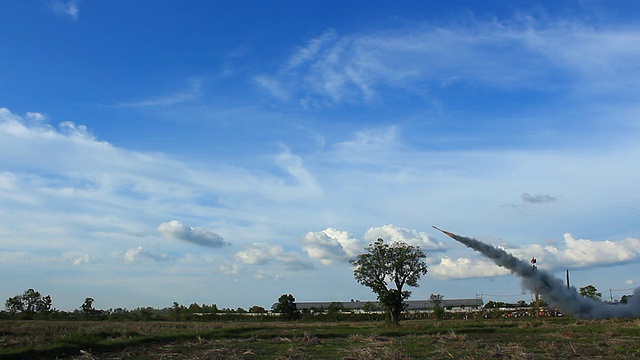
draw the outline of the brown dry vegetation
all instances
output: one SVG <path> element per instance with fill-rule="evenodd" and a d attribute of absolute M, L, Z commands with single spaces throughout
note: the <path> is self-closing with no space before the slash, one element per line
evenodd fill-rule
<path fill-rule="evenodd" d="M 316 323 L 285 322 L 271 323 L 236 323 L 222 322 L 200 323 L 140 322 L 102 322 L 8 321 L 0 322 L 0 359 L 83 359 L 87 360 L 132 359 L 345 359 L 359 360 L 380 359 L 472 359 L 485 358 L 508 359 L 627 359 L 640 357 L 640 320 L 608 320 L 584 321 L 569 319 L 484 320 L 408 321 L 397 327 L 378 322 L 350 322 Z"/>

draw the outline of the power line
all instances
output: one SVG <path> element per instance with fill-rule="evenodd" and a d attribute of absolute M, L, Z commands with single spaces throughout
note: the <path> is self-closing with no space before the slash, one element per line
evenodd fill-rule
<path fill-rule="evenodd" d="M 610 289 L 610 291 L 618 292 L 625 291 L 635 290 L 635 288 L 628 288 L 626 289 Z"/>
<path fill-rule="evenodd" d="M 487 294 L 475 294 L 477 295 L 491 297 L 516 297 L 520 296 L 520 297 L 528 295 L 526 294 L 519 294 L 509 295 Z"/>

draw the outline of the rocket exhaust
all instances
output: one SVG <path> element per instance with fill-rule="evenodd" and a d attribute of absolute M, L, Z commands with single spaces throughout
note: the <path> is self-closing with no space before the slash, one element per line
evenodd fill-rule
<path fill-rule="evenodd" d="M 616 304 L 612 305 L 586 298 L 578 294 L 576 287 L 567 287 L 562 280 L 542 269 L 534 269 L 526 262 L 517 258 L 503 250 L 475 239 L 457 235 L 434 226 L 432 227 L 468 247 L 483 254 L 489 258 L 496 264 L 509 270 L 521 278 L 525 287 L 532 291 L 537 290 L 547 303 L 577 318 L 584 319 L 615 318 L 631 318 L 640 317 L 640 288 L 634 289 L 634 295 L 627 304 Z"/>

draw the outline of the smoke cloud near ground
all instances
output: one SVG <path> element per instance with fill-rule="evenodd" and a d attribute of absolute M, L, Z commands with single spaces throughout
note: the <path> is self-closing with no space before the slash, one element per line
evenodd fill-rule
<path fill-rule="evenodd" d="M 536 290 L 548 304 L 579 319 L 633 318 L 640 317 L 640 288 L 635 289 L 633 295 L 626 304 L 609 304 L 583 297 L 578 292 L 575 287 L 567 287 L 563 281 L 544 270 L 534 269 L 532 265 L 519 259 L 503 250 L 475 239 L 461 236 L 433 227 L 468 247 L 481 253 L 489 258 L 496 264 L 509 270 L 523 279 L 524 286 L 532 291 Z"/>

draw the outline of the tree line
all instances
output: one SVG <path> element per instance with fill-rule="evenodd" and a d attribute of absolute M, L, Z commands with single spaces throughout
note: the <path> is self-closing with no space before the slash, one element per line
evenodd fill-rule
<path fill-rule="evenodd" d="M 226 316 L 230 318 L 234 315 L 253 314 L 259 315 L 269 313 L 264 307 L 255 305 L 246 310 L 241 307 L 234 309 L 225 308 L 219 309 L 215 303 L 210 305 L 193 303 L 187 306 L 175 302 L 170 306 L 164 308 L 140 307 L 133 309 L 120 308 L 100 309 L 94 307 L 95 300 L 88 296 L 76 310 L 68 311 L 54 309 L 51 295 L 43 296 L 40 292 L 33 289 L 28 289 L 22 294 L 11 297 L 5 301 L 5 309 L 0 312 L 0 319 L 33 320 L 120 320 L 149 321 L 153 320 L 168 321 L 194 321 L 211 319 Z"/>

